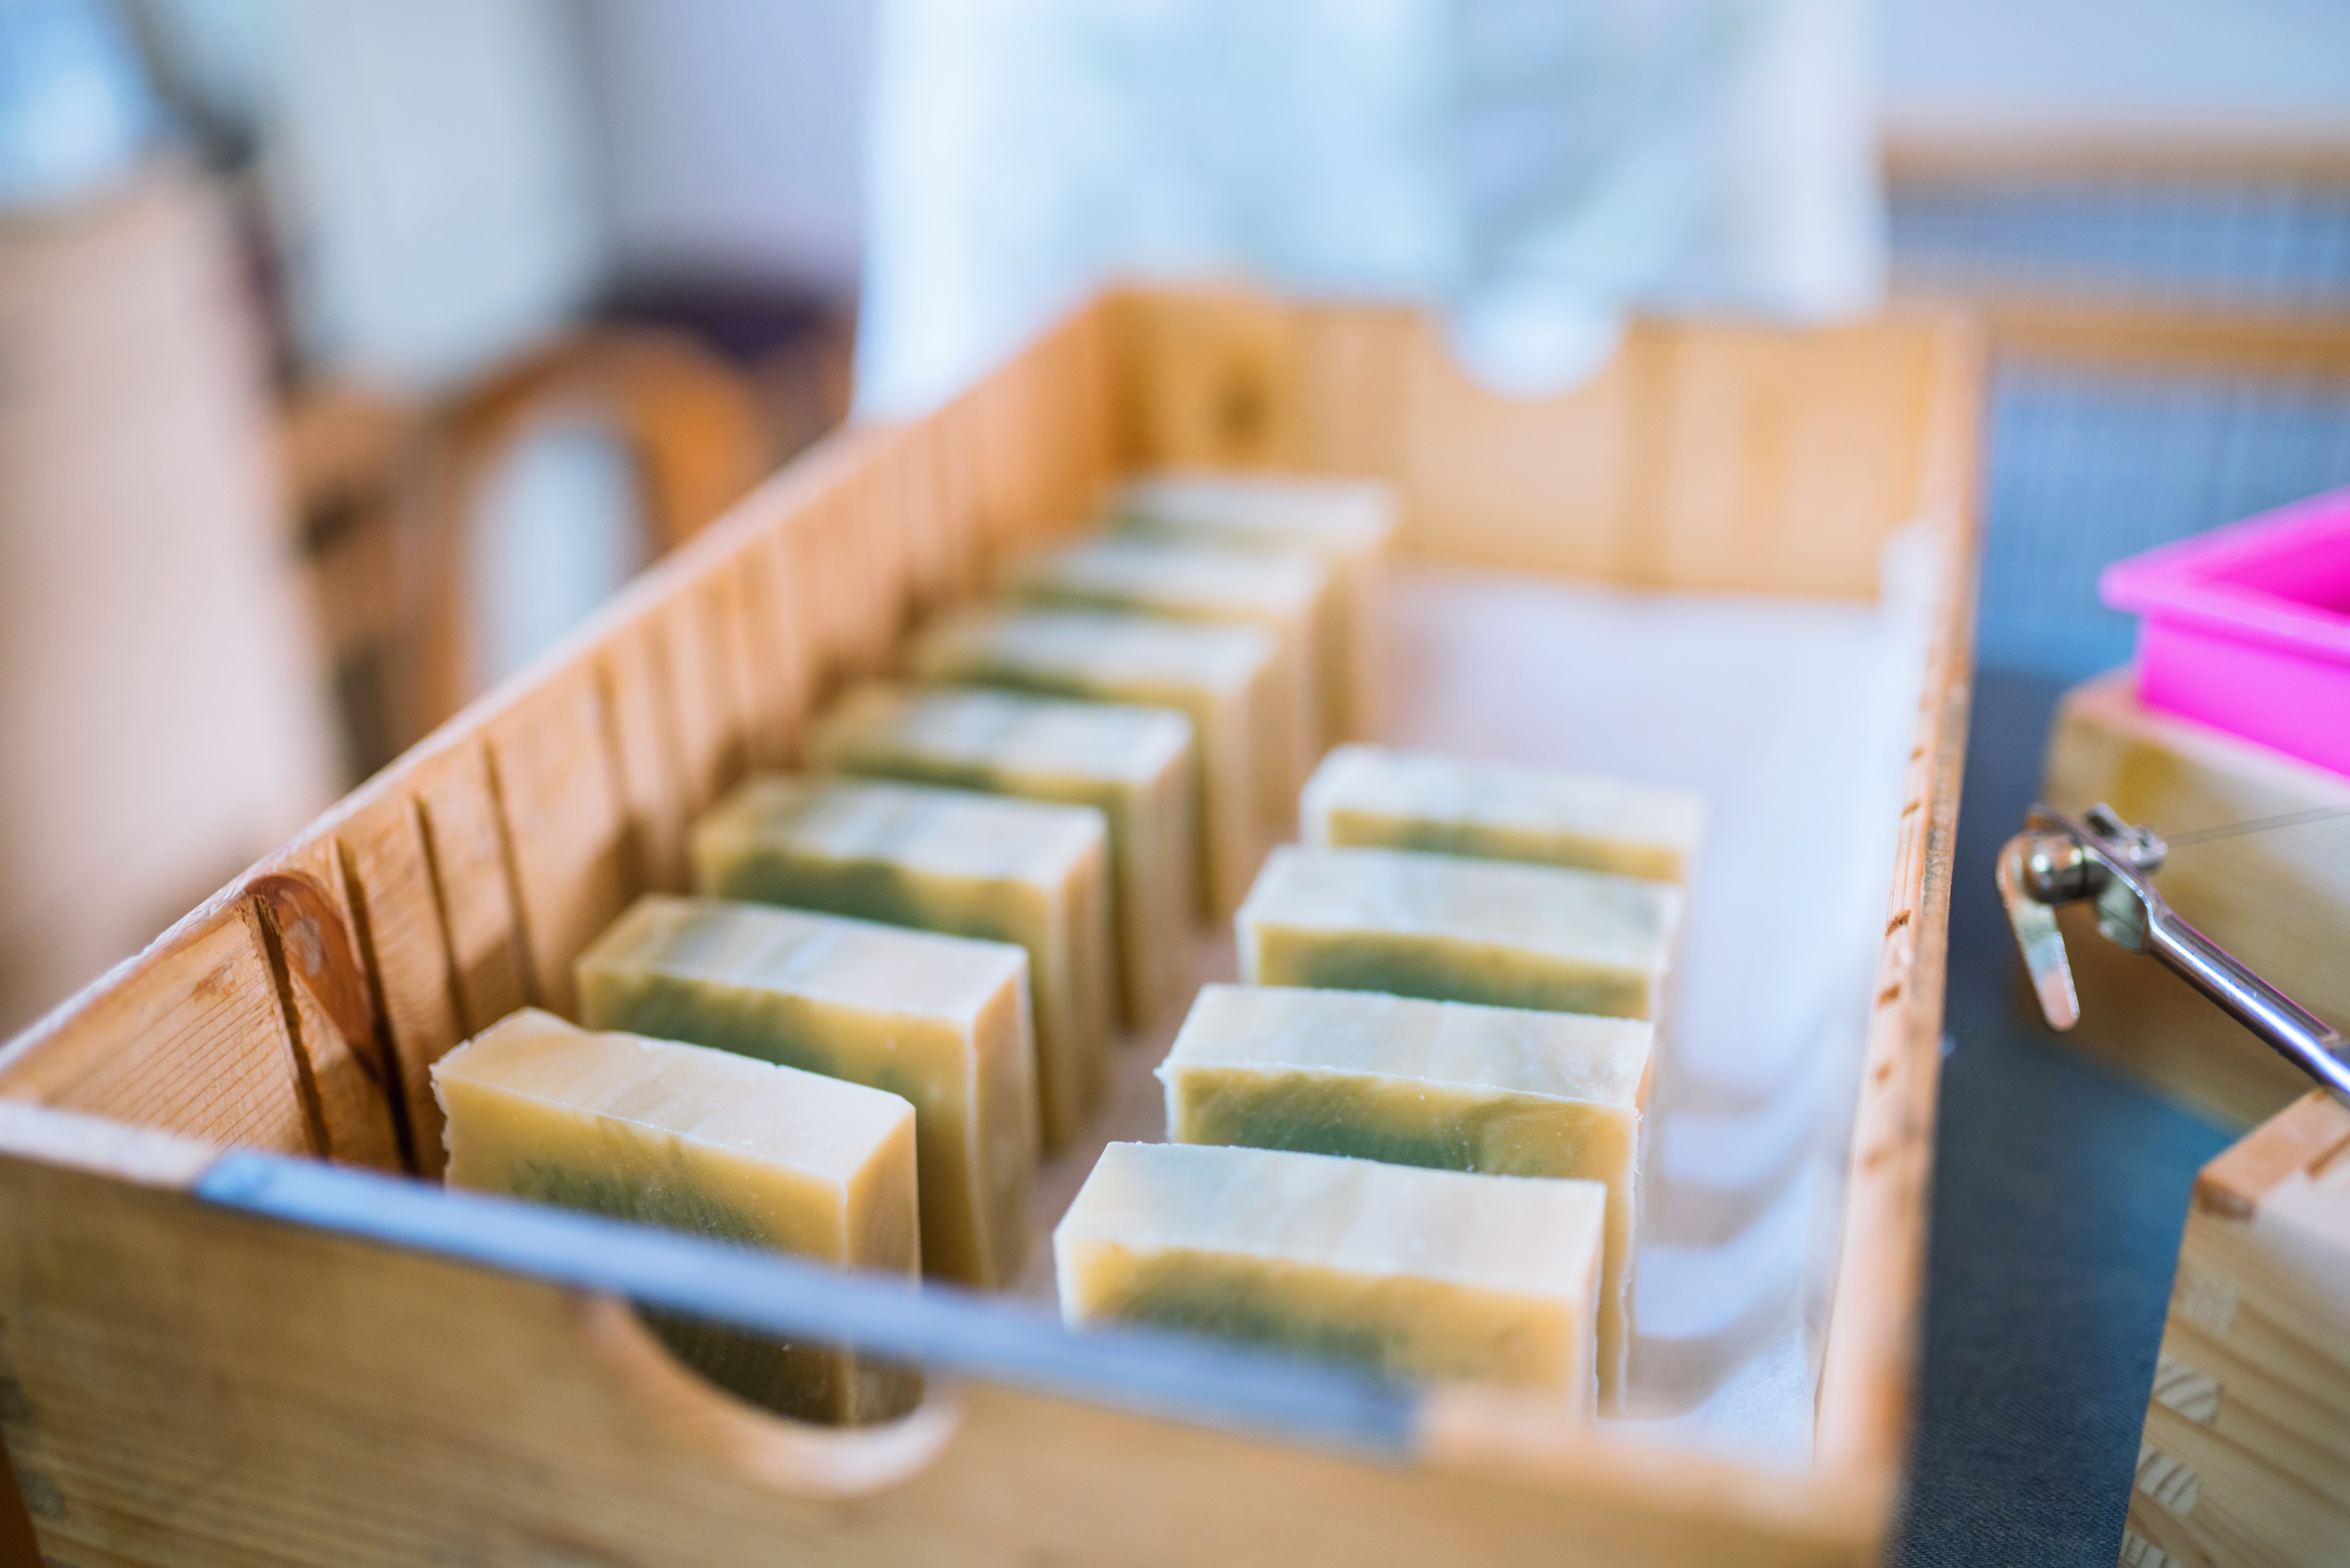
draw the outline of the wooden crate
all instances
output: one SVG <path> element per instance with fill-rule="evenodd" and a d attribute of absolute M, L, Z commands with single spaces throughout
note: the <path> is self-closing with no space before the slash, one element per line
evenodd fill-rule
<path fill-rule="evenodd" d="M 2322 812 L 2350 810 L 2350 779 L 2206 726 L 2144 708 L 2126 668 L 2075 687 L 2060 700 L 2046 757 L 2044 799 L 2073 814 L 2105 801 L 2127 820 L 2174 834 L 2232 824 L 2312 816 L 2266 831 L 2181 845 L 2154 880 L 2181 915 L 2329 1023 L 2350 1022 L 2350 816 L 2317 817 Z M 2065 1041 L 2224 1122 L 2249 1129 L 2308 1091 L 2309 1078 L 2162 965 L 2108 943 L 2096 934 L 2094 912 L 2084 903 L 2060 913 L 2081 1004 L 2081 1020 Z"/>
<path fill-rule="evenodd" d="M 223 1561 L 1225 1563 L 1278 1551 L 1301 1563 L 1856 1563 L 1874 1557 L 1898 1492 L 1912 1392 L 1977 545 L 1971 491 L 1980 359 L 1964 327 L 1926 317 L 1800 333 L 1730 325 L 1642 324 L 1599 381 L 1543 403 L 1501 400 L 1457 373 L 1429 323 L 1403 307 L 1287 304 L 1237 294 L 1130 292 L 1096 300 L 933 417 L 831 437 L 626 591 L 561 651 L 464 713 L 152 947 L 0 1053 L 0 1415 L 47 1551 L 77 1564 Z M 1680 588 L 1871 596 L 1887 535 L 1922 522 L 1940 553 L 1943 584 L 1898 820 L 1895 864 L 1855 1124 L 1811 1470 L 1790 1475 L 1620 1439 L 1504 1394 L 1378 1390 L 1303 1366 L 1127 1338 L 1077 1337 L 940 1294 L 876 1303 L 848 1280 L 762 1258 L 762 1307 L 795 1333 L 847 1325 L 947 1376 L 913 1418 L 879 1431 L 821 1431 L 748 1413 L 677 1371 L 608 1294 L 726 1286 L 726 1250 L 328 1166 L 434 1172 L 440 1135 L 424 1072 L 438 1053 L 522 1001 L 567 1006 L 570 957 L 640 889 L 679 885 L 686 818 L 752 764 L 789 761 L 810 707 L 848 676 L 882 667 L 914 619 L 973 588 L 1004 550 L 1087 517 L 1119 471 L 1170 462 L 1384 473 L 1407 495 L 1406 550 L 1425 556 Z"/>
<path fill-rule="evenodd" d="M 2200 1171 L 2185 1230 L 2129 1503 L 2121 1561 L 2135 1568 L 2350 1563 L 2350 1111 L 2321 1093 L 2311 1093 L 2264 1124 Z"/>

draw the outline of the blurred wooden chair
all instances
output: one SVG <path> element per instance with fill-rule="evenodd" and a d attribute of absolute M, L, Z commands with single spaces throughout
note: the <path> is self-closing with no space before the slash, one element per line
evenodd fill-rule
<path fill-rule="evenodd" d="M 756 397 L 746 379 L 720 358 L 682 335 L 639 328 L 605 328 L 563 339 L 503 369 L 439 412 L 429 427 L 421 506 L 412 524 L 415 644 L 404 730 L 419 737 L 477 694 L 478 647 L 488 616 L 498 613 L 470 569 L 469 533 L 481 525 L 484 490 L 531 434 L 558 422 L 580 421 L 609 435 L 626 455 L 635 483 L 638 561 L 651 560 L 686 540 L 758 482 L 773 462 Z"/>

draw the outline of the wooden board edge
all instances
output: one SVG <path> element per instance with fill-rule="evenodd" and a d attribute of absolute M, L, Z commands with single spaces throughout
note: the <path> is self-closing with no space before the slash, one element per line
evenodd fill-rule
<path fill-rule="evenodd" d="M 1787 1474 L 1698 1451 L 1627 1441 L 1584 1420 L 1563 1416 L 1549 1401 L 1516 1392 L 1455 1385 L 1433 1388 L 1422 1402 L 1415 1436 L 1415 1459 L 1432 1469 L 1481 1479 L 1520 1484 L 1567 1496 L 1639 1497 L 1645 1505 L 1680 1518 L 1752 1526 L 1778 1539 L 1824 1554 L 1863 1559 L 1881 1542 L 1895 1498 L 1895 1470 L 1876 1467 L 1862 1473 Z"/>
<path fill-rule="evenodd" d="M 2321 1090 L 2313 1090 L 2222 1152 L 2198 1171 L 2194 1189 L 2193 1204 L 2196 1211 L 2228 1219 L 2250 1220 L 2266 1195 L 2280 1183 L 2322 1162 L 2350 1143 L 2350 1111 Z"/>
<path fill-rule="evenodd" d="M 1901 836 L 1850 1149 L 1842 1234 L 1816 1404 L 1814 1470 L 1829 1474 L 1896 1476 L 1905 1466 L 1919 1353 L 1949 938 L 1949 909 L 1969 715 L 1981 531 L 1977 472 L 1964 460 L 1983 417 L 1987 372 L 1982 338 L 1967 327 L 1948 328 L 1933 460 L 1921 480 L 1943 535 L 1939 598 L 1902 815 Z"/>
<path fill-rule="evenodd" d="M 188 1191 L 224 1152 L 217 1144 L 155 1129 L 135 1127 L 104 1118 L 0 1099 L 0 1157 L 37 1162 L 140 1186 L 176 1191 Z"/>
<path fill-rule="evenodd" d="M 2235 778 L 2246 778 L 2281 793 L 2321 803 L 2350 803 L 2350 778 L 2227 731 L 2144 704 L 2138 693 L 2136 666 L 2131 663 L 2092 678 L 2065 690 L 2058 700 L 2056 733 L 2072 723 L 2086 724 L 2128 739 L 2143 739 L 2202 768 Z M 2217 825 L 2208 823 L 2146 824 L 2175 831 Z"/>

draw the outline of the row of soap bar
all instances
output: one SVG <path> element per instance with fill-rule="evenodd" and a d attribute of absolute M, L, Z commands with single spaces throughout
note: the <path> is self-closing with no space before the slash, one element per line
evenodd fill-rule
<path fill-rule="evenodd" d="M 819 766 L 915 780 L 753 779 L 694 825 L 691 860 L 703 899 L 643 898 L 578 960 L 580 1008 L 597 1034 L 526 1011 L 451 1054 L 434 1073 L 448 1122 L 450 1180 L 887 1273 L 929 1271 L 982 1285 L 1006 1283 L 1020 1266 L 1039 1132 L 1065 1142 L 1101 1092 L 1114 991 L 1138 1021 L 1180 987 L 1206 825 L 1198 809 L 1211 771 L 1195 735 L 1221 736 L 1219 805 L 1264 804 L 1263 758 L 1299 768 L 1362 696 L 1321 686 L 1330 649 L 1362 634 L 1393 509 L 1377 487 L 1307 487 L 1308 502 L 1276 486 L 1168 480 L 1129 497 L 1129 537 L 1038 557 L 1013 582 L 1023 599 L 1145 612 L 1068 618 L 1092 643 L 1007 673 L 956 662 L 944 629 L 917 662 L 932 673 L 1065 692 L 1060 698 L 967 687 L 862 689 L 823 722 L 812 750 Z M 791 1413 L 831 1420 L 871 1419 L 904 1406 L 907 1376 L 824 1348 L 777 1347 L 685 1323 L 657 1323 L 682 1355 L 732 1390 Z M 1050 644 L 1056 611 L 1005 620 L 1008 633 Z M 1258 823 L 1216 845 L 1226 867 Z"/>
<path fill-rule="evenodd" d="M 1115 995 L 1136 1018 L 1177 987 L 1208 769 L 1193 707 L 966 688 L 861 689 L 820 725 L 812 751 L 819 765 L 920 780 L 919 784 L 838 778 L 754 780 L 695 826 L 692 858 L 702 890 L 825 914 L 707 900 L 645 899 L 581 959 L 580 997 L 591 1025 L 722 1048 L 731 1072 L 711 1092 L 749 1093 L 742 1058 L 769 1063 L 765 1092 L 806 1097 L 806 1079 L 902 1104 L 913 1133 L 820 1159 L 835 1196 L 867 1189 L 913 1194 L 911 1259 L 836 1240 L 863 1231 L 836 1216 L 822 1244 L 754 1237 L 851 1266 L 932 1271 L 986 1285 L 1018 1269 L 1038 1135 L 1066 1143 L 1101 1092 Z M 1243 910 L 1244 962 L 1251 977 L 1654 1015 L 1678 904 L 1587 873 L 1565 902 L 1533 883 L 1577 873 L 1466 862 L 1428 848 L 1550 863 L 1686 868 L 1695 817 L 1594 781 L 1517 778 L 1422 756 L 1350 747 L 1331 755 L 1305 787 L 1306 848 L 1269 862 Z M 1637 1137 L 1565 1139 L 1558 1129 L 1605 1101 L 1465 1069 L 1461 1043 L 1533 1014 L 1456 1007 L 1447 1047 L 1413 1095 L 1437 1120 L 1336 1108 L 1389 1074 L 1340 1061 L 1274 1074 L 1287 1087 L 1254 1109 L 1226 1071 L 1218 1093 L 1170 1119 L 1180 1138 L 1269 1143 L 1272 1158 L 1370 1157 L 1386 1163 L 1337 1180 L 1324 1203 L 1400 1216 L 1468 1198 L 1503 1162 L 1503 1125 L 1536 1126 L 1514 1158 L 1536 1196 L 1511 1202 L 1551 1211 L 1541 1256 L 1571 1274 L 1577 1234 L 1595 1233 L 1584 1322 L 1619 1323 L 1633 1200 L 1629 1169 L 1584 1198 L 1560 1146 L 1599 1164 Z M 456 1160 L 461 1116 L 451 1107 L 452 1177 L 746 1240 L 723 1159 L 688 1182 L 672 1169 L 698 1131 L 596 1105 L 586 1078 L 573 1112 L 600 1126 L 620 1117 L 667 1154 L 576 1158 L 531 1187 L 510 1160 Z M 1271 594 L 1239 620 L 1298 613 L 1288 627 L 1238 627 L 1282 654 L 1250 667 L 1273 697 L 1239 711 L 1240 755 L 1264 759 L 1271 740 L 1331 733 L 1361 696 L 1315 657 L 1364 629 L 1321 599 Z M 856 1419 L 903 1396 L 903 1379 L 837 1357 L 748 1375 L 732 1363 L 757 1349 L 700 1334 L 689 1352 L 733 1386 L 775 1385 L 792 1407 Z M 1096 587 L 1026 591 L 1086 603 L 1158 547 L 1121 540 L 1065 553 L 1024 580 L 1088 578 Z M 1083 610 L 1011 617 L 1113 623 L 1123 634 L 1229 630 Z M 689 1079 L 705 1051 L 680 1044 L 650 1072 Z M 1262 989 L 1233 996 L 1295 996 L 1407 1010 L 1426 1004 Z M 1266 805 L 1264 777 L 1245 769 L 1221 796 Z M 1388 1041 L 1403 1013 L 1344 1025 Z M 1175 1280 L 1152 1298 L 1230 1299 Z M 1215 1033 L 1211 991 L 1184 1034 Z M 1301 1081 L 1319 1078 L 1320 1109 L 1294 1100 Z M 578 1176 L 601 1165 L 621 1173 L 603 1186 Z M 1103 1193 L 1133 1155 L 1104 1164 Z M 1484 1375 L 1426 1362 L 1428 1375 Z M 1279 1337 L 1266 1306 L 1257 1337 Z M 1308 580 L 1280 566 L 1267 580 Z"/>
<path fill-rule="evenodd" d="M 1256 480 L 1169 475 L 1129 487 L 1112 510 L 1112 530 L 1032 555 L 1004 575 L 1005 604 L 949 617 L 915 640 L 910 666 L 925 681 L 1003 687 L 1180 712 L 1193 728 L 1194 881 L 1207 915 L 1219 919 L 1235 909 L 1266 850 L 1288 832 L 1298 788 L 1329 744 L 1368 732 L 1376 706 L 1376 626 L 1383 566 L 1398 521 L 1392 492 L 1375 484 Z"/>
<path fill-rule="evenodd" d="M 1356 746 L 1327 757 L 1304 791 L 1305 847 L 1274 852 L 1237 917 L 1245 986 L 1205 989 L 1161 1070 L 1172 1146 L 1113 1145 L 1054 1237 L 1064 1309 L 1074 1322 L 1126 1317 L 1317 1351 L 1403 1376 L 1500 1381 L 1552 1390 L 1578 1407 L 1620 1408 L 1627 1378 L 1640 1137 L 1658 1017 L 1702 824 L 1701 803 L 1685 792 Z"/>

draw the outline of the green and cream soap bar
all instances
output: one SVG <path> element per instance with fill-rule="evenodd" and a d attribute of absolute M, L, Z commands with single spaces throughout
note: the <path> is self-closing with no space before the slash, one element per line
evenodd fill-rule
<path fill-rule="evenodd" d="M 855 1269 L 914 1277 L 919 1258 L 915 1111 L 903 1097 L 877 1089 L 704 1048 L 622 1033 L 590 1033 L 543 1012 L 525 1009 L 436 1062 L 430 1077 L 445 1115 L 449 1186 L 530 1199 Z M 656 1328 L 681 1357 L 729 1391 L 788 1415 L 830 1422 L 869 1421 L 903 1413 L 915 1392 L 913 1374 L 823 1347 L 794 1346 L 681 1320 L 660 1318 Z"/>
<path fill-rule="evenodd" d="M 1203 989 L 1161 1068 L 1170 1140 L 1356 1157 L 1408 1166 L 1525 1177 L 1576 1178 L 1600 1182 L 1606 1189 L 1604 1252 L 1598 1326 L 1598 1367 L 1602 1407 L 1614 1408 L 1626 1379 L 1643 1109 L 1652 1066 L 1653 1026 L 1645 1021 L 1429 1001 L 1348 991 L 1211 985 Z"/>
<path fill-rule="evenodd" d="M 1338 706 L 1326 714 L 1331 740 L 1359 739 L 1375 733 L 1380 706 L 1381 631 L 1388 558 L 1401 522 L 1401 504 L 1395 489 L 1379 481 L 1202 470 L 1150 474 L 1126 486 L 1112 508 L 1123 530 L 1145 537 L 1180 540 L 1256 553 L 1303 551 L 1321 561 L 1331 574 L 1332 616 L 1321 657 L 1327 700 L 1335 686 Z"/>
<path fill-rule="evenodd" d="M 1423 1169 L 1306 1153 L 1216 1145 L 1110 1143 L 1053 1236 L 1060 1304 L 1071 1325 L 1131 1321 L 1283 1349 L 1403 1379 L 1486 1383 L 1546 1392 L 1580 1414 L 1592 1411 L 1595 1394 L 1595 1330 L 1604 1229 L 1605 1189 L 1596 1181 L 1529 1179 Z"/>
<path fill-rule="evenodd" d="M 1284 735 L 1275 639 L 1259 626 L 1180 622 L 1146 616 L 1034 608 L 972 612 L 947 618 L 916 640 L 911 659 L 922 679 L 1173 709 L 1191 720 L 1196 747 L 1201 892 L 1207 913 L 1220 919 L 1238 906 L 1267 846 L 1275 835 L 1260 807 L 1268 792 L 1288 789 L 1290 754 Z"/>
<path fill-rule="evenodd" d="M 1655 1020 L 1660 1013 L 1683 902 L 1682 889 L 1665 882 L 1587 872 L 1388 849 L 1286 847 L 1273 851 L 1237 917 L 1241 977 L 1249 983 L 1379 992 L 1428 999 Z"/>
<path fill-rule="evenodd" d="M 1027 952 L 1036 1041 L 1041 1132 L 1046 1148 L 1059 1148 L 1074 1140 L 1105 1090 L 1116 998 L 1105 815 L 1090 806 L 1042 803 L 934 786 L 862 778 L 760 776 L 746 782 L 695 820 L 689 846 L 697 892 L 710 896 L 816 910 L 935 932 L 1016 944 Z"/>
<path fill-rule="evenodd" d="M 654 893 L 638 899 L 576 962 L 583 1019 L 591 1026 L 694 1043 L 889 1091 L 915 1106 L 923 1264 L 929 1273 L 980 1286 L 1001 1286 L 1016 1274 L 1028 1244 L 1027 1203 L 1037 1155 L 1032 1037 L 1026 1000 L 1027 955 L 1016 946 L 918 932 L 829 915 Z"/>
<path fill-rule="evenodd" d="M 1325 757 L 1303 792 L 1300 816 L 1304 842 L 1317 846 L 1396 848 L 1554 866 L 1685 883 L 1690 880 L 1703 832 L 1704 800 L 1693 791 L 1652 786 L 1595 775 L 1483 761 L 1434 752 L 1357 745 L 1338 748 Z"/>
<path fill-rule="evenodd" d="M 1193 730 L 1184 714 L 1164 708 L 1050 697 L 979 687 L 917 686 L 875 682 L 854 687 L 815 725 L 809 754 L 818 767 L 859 775 L 883 776 L 1098 809 L 1107 822 L 1121 997 L 1128 1025 L 1142 1028 L 1183 990 L 1190 974 L 1196 876 Z"/>
<path fill-rule="evenodd" d="M 1275 686 L 1283 710 L 1268 732 L 1286 751 L 1286 776 L 1276 782 L 1267 774 L 1262 806 L 1270 822 L 1285 826 L 1299 789 L 1324 748 L 1335 738 L 1345 700 L 1335 670 L 1325 670 L 1338 626 L 1330 571 L 1306 553 L 1245 553 L 1197 543 L 1113 534 L 1048 549 L 1027 557 L 1007 578 L 1012 595 L 1033 603 L 1129 612 L 1179 620 L 1256 625 L 1273 636 L 1278 650 Z"/>

